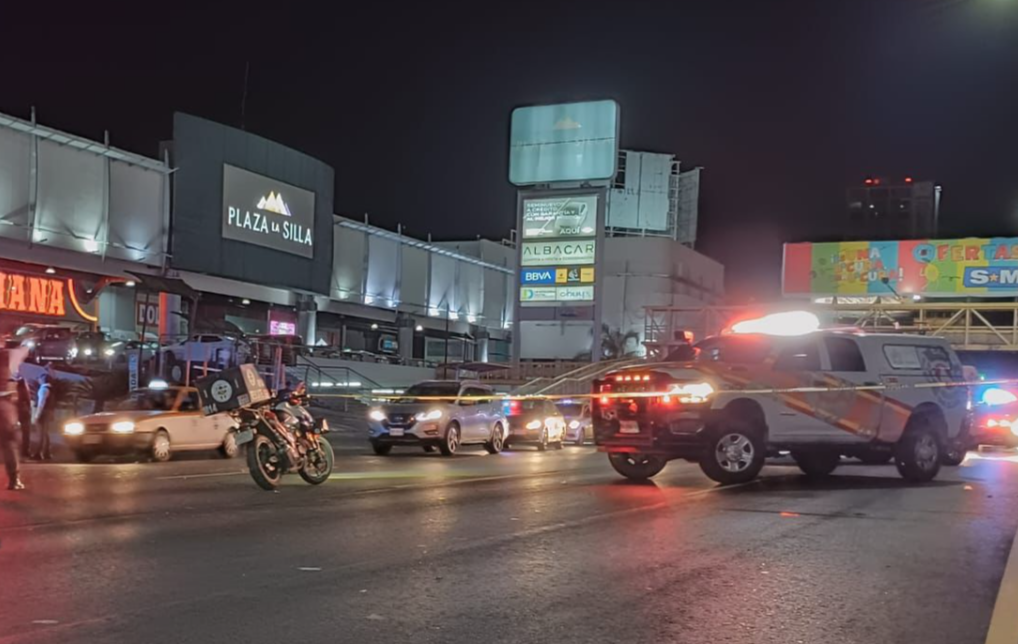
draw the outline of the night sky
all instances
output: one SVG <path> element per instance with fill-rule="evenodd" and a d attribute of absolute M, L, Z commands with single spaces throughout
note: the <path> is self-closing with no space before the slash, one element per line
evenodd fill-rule
<path fill-rule="evenodd" d="M 729 293 L 735 298 L 777 296 L 781 241 L 852 238 L 843 216 L 845 188 L 870 174 L 934 179 L 943 185 L 942 233 L 946 236 L 1018 233 L 1018 0 L 891 0 L 546 2 L 487 2 L 464 4 L 417 3 L 411 10 L 387 2 L 325 14 L 293 12 L 278 2 L 265 11 L 248 4 L 242 14 L 179 11 L 174 23 L 63 25 L 8 16 L 0 43 L 0 111 L 27 118 L 34 104 L 41 123 L 100 140 L 106 128 L 116 146 L 154 156 L 160 141 L 171 137 L 171 113 L 177 109 L 239 127 L 246 60 L 250 62 L 246 129 L 322 158 L 337 169 L 336 212 L 391 228 L 402 222 L 410 234 L 441 239 L 506 236 L 513 223 L 515 199 L 507 178 L 508 115 L 515 105 L 611 97 L 623 105 L 622 144 L 625 148 L 676 153 L 684 167 L 705 166 L 698 249 L 727 264 Z"/>

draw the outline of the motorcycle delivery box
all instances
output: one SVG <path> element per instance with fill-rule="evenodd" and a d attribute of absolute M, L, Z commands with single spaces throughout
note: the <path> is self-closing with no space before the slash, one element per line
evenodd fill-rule
<path fill-rule="evenodd" d="M 245 364 L 238 367 L 230 368 L 197 380 L 195 384 L 198 391 L 203 413 L 207 416 L 230 411 L 269 400 L 272 395 L 254 364 Z"/>

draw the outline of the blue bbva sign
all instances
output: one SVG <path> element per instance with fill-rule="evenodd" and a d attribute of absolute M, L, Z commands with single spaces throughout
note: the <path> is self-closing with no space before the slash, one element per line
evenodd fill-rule
<path fill-rule="evenodd" d="M 555 268 L 548 268 L 546 269 L 525 269 L 521 271 L 521 283 L 525 285 L 552 285 L 556 283 Z"/>

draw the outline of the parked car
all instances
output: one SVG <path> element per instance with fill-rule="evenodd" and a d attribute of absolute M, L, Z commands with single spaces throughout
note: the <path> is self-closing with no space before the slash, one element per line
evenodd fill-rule
<path fill-rule="evenodd" d="M 20 345 L 27 348 L 27 361 L 40 363 L 51 362 L 68 362 L 74 360 L 78 354 L 75 331 L 71 328 L 56 326 L 44 326 L 35 329 L 25 334 Z"/>
<path fill-rule="evenodd" d="M 491 388 L 478 383 L 451 381 L 427 381 L 412 386 L 403 393 L 406 397 L 372 408 L 368 413 L 369 439 L 374 452 L 379 455 L 388 455 L 394 446 L 416 446 L 429 453 L 437 447 L 445 457 L 455 454 L 462 445 L 483 445 L 490 454 L 497 454 L 503 450 L 506 424 L 501 402 Z"/>
<path fill-rule="evenodd" d="M 593 438 L 593 426 L 590 405 L 584 401 L 562 400 L 556 404 L 566 423 L 566 435 L 565 440 L 581 446 Z"/>
<path fill-rule="evenodd" d="M 245 363 L 250 357 L 250 349 L 243 339 L 217 334 L 197 334 L 183 342 L 162 347 L 161 351 L 164 373 L 173 382 L 180 383 L 185 380 L 187 365 L 198 366 L 207 365 L 216 368 L 225 368 Z"/>
<path fill-rule="evenodd" d="M 110 343 L 110 348 L 113 352 L 110 358 L 112 364 L 117 365 L 123 365 L 127 363 L 127 356 L 130 351 L 140 351 L 140 359 L 142 363 L 149 361 L 159 352 L 159 344 L 153 341 L 145 342 L 138 340 L 128 340 L 126 341 L 114 341 Z"/>
<path fill-rule="evenodd" d="M 566 421 L 562 414 L 552 401 L 544 399 L 511 400 L 505 404 L 509 425 L 509 434 L 505 442 L 506 449 L 524 444 L 534 445 L 540 451 L 545 451 L 550 445 L 557 449 L 561 449 L 566 436 Z"/>
<path fill-rule="evenodd" d="M 236 456 L 238 449 L 234 436 L 235 421 L 227 414 L 204 416 L 201 411 L 197 390 L 189 387 L 142 388 L 110 404 L 111 410 L 80 417 L 63 424 L 63 434 L 65 440 L 80 462 L 88 462 L 101 455 L 144 454 L 156 461 L 168 461 L 176 451 L 217 450 L 227 459 Z"/>

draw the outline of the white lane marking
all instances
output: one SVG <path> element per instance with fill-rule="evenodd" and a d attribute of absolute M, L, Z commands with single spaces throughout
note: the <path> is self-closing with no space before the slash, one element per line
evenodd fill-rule
<path fill-rule="evenodd" d="M 990 622 L 986 644 L 1015 644 L 1018 640 L 1018 584 L 1018 534 L 1016 534 L 1008 559 Z"/>
<path fill-rule="evenodd" d="M 209 478 L 244 475 L 248 473 L 245 471 L 239 471 L 235 472 L 213 473 L 197 474 L 177 475 L 157 477 L 155 480 L 178 480 L 196 478 Z"/>
<path fill-rule="evenodd" d="M 308 572 L 318 572 L 322 570 L 322 568 L 320 567 L 299 567 L 298 569 L 299 571 Z"/>

